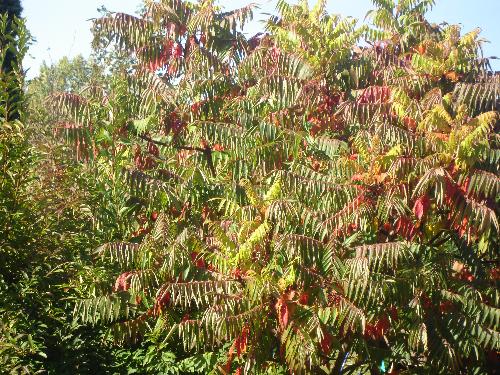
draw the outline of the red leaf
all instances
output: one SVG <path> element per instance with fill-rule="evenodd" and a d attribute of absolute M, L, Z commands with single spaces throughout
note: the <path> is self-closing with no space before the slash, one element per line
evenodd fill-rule
<path fill-rule="evenodd" d="M 201 268 L 202 269 L 206 268 L 206 264 L 204 260 L 200 255 L 199 253 L 195 252 L 191 252 L 190 256 L 192 261 L 195 265 L 197 268 Z"/>
<path fill-rule="evenodd" d="M 116 291 L 127 291 L 129 287 L 130 278 L 132 277 L 134 273 L 132 272 L 124 272 L 116 279 L 114 289 Z"/>
<path fill-rule="evenodd" d="M 460 279 L 466 281 L 471 282 L 475 280 L 475 276 L 466 268 L 464 267 L 461 271 L 459 275 Z"/>
<path fill-rule="evenodd" d="M 172 54 L 174 58 L 178 58 L 181 57 L 183 52 L 182 45 L 178 43 L 175 43 L 173 47 Z"/>
<path fill-rule="evenodd" d="M 347 228 L 347 232 L 349 235 L 353 233 L 353 232 L 357 230 L 357 224 L 355 223 L 350 223 Z"/>
<path fill-rule="evenodd" d="M 432 300 L 426 295 L 424 294 L 422 294 L 420 298 L 421 301 L 421 305 L 426 309 L 431 309 L 433 306 Z"/>
<path fill-rule="evenodd" d="M 361 174 L 355 174 L 351 177 L 351 181 L 354 182 L 359 181 L 363 181 L 363 175 Z"/>
<path fill-rule="evenodd" d="M 417 121 L 412 118 L 408 117 L 404 117 L 403 119 L 403 123 L 411 130 L 415 130 L 417 125 Z"/>
<path fill-rule="evenodd" d="M 454 224 L 455 229 L 457 229 L 460 237 L 464 237 L 467 233 L 469 228 L 468 224 L 468 220 L 467 217 L 463 217 L 462 221 L 459 223 L 458 224 Z"/>
<path fill-rule="evenodd" d="M 394 321 L 398 320 L 398 310 L 395 306 L 391 306 L 389 309 L 389 315 L 390 315 L 392 320 Z"/>
<path fill-rule="evenodd" d="M 390 327 L 390 321 L 387 315 L 383 315 L 382 317 L 377 320 L 374 324 L 366 323 L 364 335 L 366 339 L 380 340 L 389 329 Z"/>
<path fill-rule="evenodd" d="M 152 142 L 148 142 L 148 152 L 152 155 L 156 157 L 160 156 L 159 155 L 159 150 L 157 146 L 153 143 Z"/>
<path fill-rule="evenodd" d="M 430 200 L 428 196 L 427 195 L 423 195 L 416 200 L 413 209 L 413 211 L 415 215 L 419 220 L 425 215 L 428 210 L 430 206 Z"/>
<path fill-rule="evenodd" d="M 439 311 L 442 313 L 447 313 L 453 310 L 454 308 L 454 306 L 452 302 L 450 301 L 444 301 L 440 303 L 439 307 Z"/>
<path fill-rule="evenodd" d="M 413 239 L 418 232 L 416 227 L 415 226 L 408 217 L 404 216 L 400 216 L 397 220 L 395 224 L 395 228 L 396 232 L 400 234 L 403 237 L 410 241 Z"/>
<path fill-rule="evenodd" d="M 289 310 L 287 302 L 284 297 L 281 297 L 277 302 L 275 306 L 277 311 L 278 316 L 278 320 L 279 326 L 283 329 L 288 325 L 289 317 Z"/>
<path fill-rule="evenodd" d="M 309 296 L 307 292 L 303 292 L 300 296 L 298 300 L 299 303 L 303 305 L 308 305 L 309 300 Z"/>
<path fill-rule="evenodd" d="M 446 185 L 445 190 L 445 202 L 446 204 L 450 204 L 456 199 L 456 195 L 459 191 L 459 190 L 456 184 L 452 181 L 447 178 L 445 181 Z"/>
<path fill-rule="evenodd" d="M 236 353 L 237 351 L 237 356 L 239 356 L 246 351 L 247 346 L 248 342 L 249 328 L 246 324 L 242 330 L 241 334 L 236 339 L 234 345 L 235 343 Z"/>
<path fill-rule="evenodd" d="M 323 336 L 320 342 L 320 346 L 323 353 L 328 354 L 331 352 L 332 348 L 332 344 L 333 340 L 332 335 L 328 332 L 324 331 L 326 332 L 323 332 Z"/>
<path fill-rule="evenodd" d="M 157 303 L 162 304 L 160 305 L 165 305 L 169 303 L 170 299 L 170 294 L 167 290 L 167 292 L 165 292 L 157 299 Z"/>
<path fill-rule="evenodd" d="M 387 102 L 390 98 L 391 92 L 389 86 L 370 86 L 365 88 L 357 100 L 359 104 L 374 103 L 382 103 Z"/>
<path fill-rule="evenodd" d="M 375 325 L 374 325 L 370 323 L 366 323 L 365 328 L 365 330 L 363 334 L 365 338 L 366 339 L 371 340 L 369 339 L 375 340 L 379 338 L 378 335 L 379 333 Z"/>
<path fill-rule="evenodd" d="M 289 318 L 289 311 L 288 307 L 286 303 L 285 303 L 281 305 L 280 312 L 280 318 L 281 324 L 285 327 L 287 326 Z"/>
<path fill-rule="evenodd" d="M 383 227 L 384 230 L 388 233 L 390 233 L 392 229 L 392 227 L 390 223 L 389 222 L 385 222 L 387 223 L 384 223 L 382 227 Z"/>
<path fill-rule="evenodd" d="M 170 292 L 164 290 L 161 294 L 157 295 L 155 303 L 153 309 L 155 315 L 159 315 L 161 314 L 163 309 L 170 301 L 170 296 L 171 298 Z"/>
<path fill-rule="evenodd" d="M 387 315 L 384 315 L 377 321 L 376 326 L 382 335 L 388 331 L 390 327 L 390 321 Z"/>
<path fill-rule="evenodd" d="M 490 278 L 495 281 L 500 280 L 500 268 L 496 267 L 498 268 L 495 268 L 491 269 L 489 275 L 490 273 Z"/>
<path fill-rule="evenodd" d="M 213 148 L 214 151 L 223 151 L 225 150 L 224 146 L 221 145 L 217 143 L 217 144 L 214 145 Z"/>
<path fill-rule="evenodd" d="M 203 34 L 200 36 L 200 43 L 204 45 L 206 44 L 206 36 L 207 35 Z"/>

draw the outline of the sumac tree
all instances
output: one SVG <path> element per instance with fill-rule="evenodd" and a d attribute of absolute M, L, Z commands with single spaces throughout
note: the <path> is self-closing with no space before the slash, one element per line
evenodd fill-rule
<path fill-rule="evenodd" d="M 88 133 L 87 155 L 122 152 L 130 158 L 121 164 L 130 193 L 147 213 L 140 229 L 117 242 L 105 244 L 97 252 L 103 261 L 116 265 L 116 280 L 103 295 L 88 294 L 75 305 L 75 316 L 84 323 L 108 325 L 116 341 L 129 344 L 145 338 L 174 345 L 180 341 L 186 353 L 224 351 L 212 370 L 225 373 L 264 373 L 278 364 L 291 373 L 416 373 L 482 373 L 498 365 L 500 311 L 498 307 L 498 203 L 499 181 L 498 96 L 500 82 L 481 55 L 478 29 L 463 35 L 457 25 L 434 26 L 424 18 L 434 1 L 374 1 L 376 9 L 369 13 L 369 23 L 358 27 L 353 19 L 326 14 L 324 0 L 310 10 L 305 0 L 294 6 L 279 0 L 277 14 L 268 20 L 265 33 L 246 38 L 240 30 L 253 12 L 253 5 L 225 13 L 210 0 L 195 4 L 178 0 L 148 1 L 141 17 L 115 13 L 95 21 L 96 43 L 112 44 L 134 61 L 120 95 L 127 117 L 113 116 L 105 109 L 112 91 L 92 91 L 90 96 L 57 96 L 56 101 L 70 116 L 69 128 Z M 96 148 L 92 140 L 100 138 L 105 128 L 111 143 Z M 120 149 L 109 148 L 120 138 Z"/>

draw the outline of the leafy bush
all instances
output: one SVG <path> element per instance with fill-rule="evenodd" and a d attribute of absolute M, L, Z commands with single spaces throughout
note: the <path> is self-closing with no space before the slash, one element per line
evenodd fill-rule
<path fill-rule="evenodd" d="M 377 8 L 368 14 L 371 23 L 357 27 L 353 19 L 327 15 L 323 1 L 310 10 L 305 1 L 294 7 L 281 0 L 278 4 L 279 15 L 267 21 L 267 34 L 246 39 L 239 30 L 252 15 L 252 6 L 224 13 L 210 2 L 197 4 L 175 1 L 149 4 L 142 17 L 114 14 L 95 20 L 96 42 L 114 44 L 136 61 L 125 87 L 89 96 L 56 96 L 54 102 L 70 116 L 76 129 L 96 141 L 105 129 L 112 150 L 122 149 L 124 178 L 131 186 L 127 196 L 149 215 L 138 231 L 100 248 L 103 265 L 112 262 L 118 269 L 116 280 L 102 294 L 86 293 L 75 308 L 75 316 L 84 324 L 109 326 L 116 341 L 134 344 L 145 337 L 152 342 L 182 343 L 185 354 L 222 349 L 228 354 L 214 366 L 214 371 L 260 372 L 275 364 L 285 365 L 290 373 L 416 371 L 438 373 L 481 372 L 493 367 L 499 344 L 497 279 L 498 219 L 498 80 L 479 53 L 480 41 L 477 29 L 461 36 L 459 26 L 439 27 L 428 23 L 423 15 L 433 2 L 425 1 L 375 2 Z M 118 94 L 128 115 L 111 117 L 96 112 Z M 92 149 L 98 155 L 106 153 L 106 145 Z"/>
<path fill-rule="evenodd" d="M 424 19 L 434 1 L 375 1 L 367 23 L 358 26 L 355 20 L 327 14 L 323 0 L 310 9 L 304 0 L 295 6 L 279 0 L 276 15 L 267 20 L 265 33 L 247 39 L 241 30 L 253 14 L 254 6 L 226 12 L 210 2 L 161 1 L 145 2 L 143 15 L 108 14 L 94 21 L 95 44 L 101 55 L 121 59 L 110 76 L 77 92 L 51 92 L 48 102 L 55 119 L 54 165 L 61 168 L 61 181 L 46 179 L 40 185 L 54 184 L 58 203 L 71 194 L 55 219 L 56 206 L 39 190 L 34 201 L 51 208 L 43 228 L 29 234 L 46 239 L 35 246 L 46 251 L 30 265 L 30 274 L 3 284 L 3 294 L 13 293 L 0 310 L 5 317 L 3 333 L 10 365 L 52 371 L 189 374 L 416 373 L 489 373 L 498 367 L 499 336 L 498 265 L 499 150 L 498 79 L 481 54 L 479 30 L 463 34 L 457 25 L 436 26 Z M 37 304 L 39 293 L 54 293 Z M 50 257 L 54 248 L 66 249 L 57 253 L 57 261 Z M 21 306 L 27 299 L 35 314 Z M 60 356 L 70 346 L 76 354 Z M 8 271 L 20 269 L 13 260 Z M 37 336 L 26 335 L 36 325 Z"/>
<path fill-rule="evenodd" d="M 22 20 L 13 19 L 9 35 L 5 31 L 8 16 L 2 15 L 0 22 L 2 42 L 0 58 L 6 56 L 5 50 L 17 52 L 13 69 L 0 73 L 0 110 L 1 117 L 0 136 L 0 252 L 0 361 L 1 373 L 101 373 L 117 361 L 110 346 L 102 343 L 104 329 L 83 327 L 73 322 L 72 316 L 73 304 L 70 299 L 78 296 L 71 287 L 73 279 L 97 273 L 95 269 L 90 270 L 92 251 L 100 242 L 111 239 L 109 232 L 101 228 L 100 235 L 96 236 L 91 218 L 82 215 L 81 205 L 101 205 L 102 201 L 88 172 L 79 165 L 67 160 L 67 150 L 56 142 L 47 142 L 50 135 L 43 131 L 48 121 L 45 113 L 33 111 L 41 109 L 40 96 L 32 95 L 44 90 L 43 83 L 27 96 L 18 96 L 24 78 L 20 62 L 29 42 L 29 35 Z M 18 111 L 20 118 L 12 119 L 11 110 Z M 35 125 L 28 121 L 40 121 Z M 26 109 L 32 111 L 29 117 Z M 89 283 L 96 279 L 90 277 Z"/>

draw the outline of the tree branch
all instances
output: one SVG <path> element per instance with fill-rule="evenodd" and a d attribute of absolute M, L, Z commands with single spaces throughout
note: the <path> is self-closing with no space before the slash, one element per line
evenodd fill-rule
<path fill-rule="evenodd" d="M 217 176 L 216 175 L 216 171 L 213 163 L 212 154 L 212 150 L 208 144 L 205 148 L 189 146 L 175 145 L 174 144 L 155 140 L 148 136 L 143 134 L 137 134 L 139 138 L 157 145 L 172 147 L 179 150 L 184 150 L 202 152 L 207 160 L 207 164 L 210 170 L 213 177 Z"/>

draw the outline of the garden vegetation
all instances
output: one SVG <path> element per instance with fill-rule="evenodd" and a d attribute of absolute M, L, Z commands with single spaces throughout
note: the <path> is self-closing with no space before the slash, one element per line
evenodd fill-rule
<path fill-rule="evenodd" d="M 259 9 L 253 4 L 229 12 L 212 1 L 144 1 L 139 16 L 106 12 L 93 22 L 95 55 L 88 61 L 80 58 L 42 67 L 40 76 L 24 85 L 21 61 L 30 39 L 22 20 L 5 14 L 0 21 L 2 72 L 0 154 L 0 366 L 11 373 L 230 374 L 494 374 L 500 364 L 499 250 L 500 79 L 482 53 L 479 29 L 464 32 L 458 25 L 432 24 L 425 17 L 434 0 L 375 0 L 365 22 L 327 13 L 325 0 L 310 7 L 306 0 L 293 5 L 281 0 L 259 33 L 249 38 L 241 31 Z"/>

